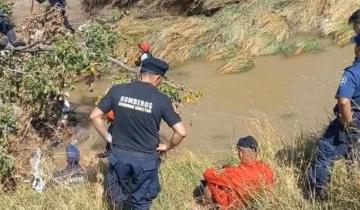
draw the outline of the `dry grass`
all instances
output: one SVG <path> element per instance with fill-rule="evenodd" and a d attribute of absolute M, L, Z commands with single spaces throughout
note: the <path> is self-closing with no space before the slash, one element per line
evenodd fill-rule
<path fill-rule="evenodd" d="M 129 18 L 123 19 L 115 28 L 121 34 L 122 39 L 117 49 L 117 55 L 131 63 L 137 56 L 136 42 L 145 39 L 150 40 L 153 46 L 153 53 L 157 56 L 165 59 L 174 65 L 199 57 L 206 57 L 210 60 L 227 60 L 226 66 L 220 69 L 221 73 L 241 72 L 252 67 L 250 60 L 257 56 L 280 54 L 288 47 L 287 40 L 296 39 L 298 34 L 314 33 L 321 37 L 328 37 L 338 45 L 342 46 L 348 43 L 353 32 L 347 24 L 347 19 L 354 11 L 360 7 L 360 2 L 356 0 L 341 1 L 337 0 L 296 0 L 292 1 L 282 0 L 251 0 L 244 3 L 228 6 L 221 10 L 212 17 L 167 17 L 141 20 Z M 324 47 L 318 45 L 294 44 L 290 50 L 290 55 L 304 53 L 315 52 Z"/>
<path fill-rule="evenodd" d="M 275 187 L 271 193 L 261 193 L 250 202 L 249 209 L 301 209 L 359 209 L 360 205 L 358 201 L 360 194 L 360 171 L 358 166 L 353 168 L 355 173 L 351 175 L 347 172 L 345 161 L 336 162 L 333 172 L 332 181 L 327 190 L 330 199 L 320 202 L 313 202 L 304 198 L 302 189 L 306 183 L 305 174 L 314 146 L 317 135 L 311 134 L 299 134 L 290 139 L 284 139 L 272 126 L 266 116 L 260 116 L 259 120 L 254 119 L 249 124 L 249 130 L 259 140 L 261 159 L 271 166 L 274 171 L 276 182 Z M 238 162 L 230 150 L 223 161 L 218 161 L 218 158 L 205 157 L 189 152 L 184 151 L 172 153 L 163 163 L 160 174 L 162 190 L 151 209 L 193 209 L 194 205 L 192 191 L 197 185 L 203 171 L 206 167 Z M 43 194 L 33 193 L 28 184 L 14 193 L 6 194 L 0 194 L 1 209 L 107 209 L 102 199 L 102 187 L 100 183 L 95 183 L 75 188 L 70 188 L 62 186 L 54 187 L 49 186 Z"/>
<path fill-rule="evenodd" d="M 35 192 L 28 188 L 23 188 L 11 194 L 1 195 L 0 197 L 1 209 L 6 210 L 22 210 L 26 209 L 37 210 L 43 209 L 64 210 L 85 210 L 92 209 L 96 210 L 105 209 L 105 205 L 102 201 L 102 195 L 100 190 L 102 186 L 91 184 L 83 186 L 80 186 L 76 188 L 71 188 L 63 186 L 55 187 L 47 190 L 40 194 Z"/>

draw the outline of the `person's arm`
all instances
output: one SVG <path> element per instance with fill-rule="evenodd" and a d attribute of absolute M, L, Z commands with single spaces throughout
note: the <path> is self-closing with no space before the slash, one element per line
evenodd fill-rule
<path fill-rule="evenodd" d="M 169 142 L 165 143 L 160 143 L 157 149 L 160 152 L 162 152 L 173 149 L 175 147 L 180 144 L 185 137 L 186 135 L 186 131 L 184 123 L 182 122 L 180 117 L 175 110 L 175 108 L 172 103 L 168 100 L 165 106 L 164 112 L 163 114 L 163 118 L 168 125 L 173 129 L 173 133 L 172 137 Z"/>
<path fill-rule="evenodd" d="M 111 143 L 112 141 L 112 137 L 110 133 L 107 130 L 105 126 L 105 122 L 103 118 L 104 116 L 104 112 L 97 107 L 95 107 L 91 113 L 90 115 L 90 119 L 92 120 L 93 125 L 96 130 L 107 142 Z"/>
<path fill-rule="evenodd" d="M 175 147 L 180 144 L 185 137 L 186 136 L 186 132 L 185 127 L 183 122 L 181 122 L 176 124 L 172 127 L 172 128 L 174 132 L 172 137 L 169 143 L 169 145 L 168 149 L 170 150 L 174 148 Z"/>
<path fill-rule="evenodd" d="M 357 84 L 356 77 L 351 71 L 346 70 L 343 75 L 336 95 L 337 100 L 337 104 L 339 109 L 341 121 L 343 124 L 347 124 L 352 122 L 352 121 L 351 100 L 357 88 Z"/>
<path fill-rule="evenodd" d="M 336 100 L 339 102 L 337 102 L 339 109 L 342 123 L 347 124 L 352 122 L 352 116 L 351 105 L 351 101 L 347 98 L 340 97 Z"/>
<path fill-rule="evenodd" d="M 157 149 L 159 151 L 167 151 L 172 149 L 181 143 L 182 141 L 186 136 L 186 130 L 183 122 L 179 122 L 181 123 L 178 123 L 173 126 L 172 125 L 173 132 L 174 130 L 171 140 L 167 143 L 160 143 Z"/>
<path fill-rule="evenodd" d="M 107 142 L 112 143 L 112 136 L 107 130 L 105 126 L 104 115 L 104 114 L 109 112 L 112 108 L 112 96 L 114 93 L 114 87 L 112 87 L 108 92 L 107 94 L 92 111 L 90 115 L 90 118 L 92 122 L 94 127 L 96 130 Z"/>

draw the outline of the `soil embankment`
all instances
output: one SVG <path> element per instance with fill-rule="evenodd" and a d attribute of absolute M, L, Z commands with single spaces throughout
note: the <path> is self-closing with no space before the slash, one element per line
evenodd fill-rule
<path fill-rule="evenodd" d="M 13 13 L 12 17 L 15 23 L 16 22 L 17 23 L 17 27 L 23 27 L 26 20 L 31 18 L 32 14 L 32 12 L 35 13 L 38 11 L 42 11 L 44 9 L 42 5 L 38 3 L 34 0 L 34 4 L 33 11 L 31 11 L 32 1 L 24 0 L 16 0 L 13 9 Z M 86 18 L 87 16 L 83 8 L 80 0 L 67 0 L 67 14 L 69 17 L 71 23 L 76 27 L 80 26 L 83 23 L 87 20 Z"/>
<path fill-rule="evenodd" d="M 82 3 L 84 7 L 87 11 L 95 10 L 109 5 L 117 7 L 121 9 L 131 10 L 133 12 L 139 17 L 152 17 L 164 15 L 198 15 L 200 14 L 211 15 L 227 5 L 237 3 L 244 0 L 187 0 L 183 1 L 179 0 L 118 0 L 83 0 Z"/>

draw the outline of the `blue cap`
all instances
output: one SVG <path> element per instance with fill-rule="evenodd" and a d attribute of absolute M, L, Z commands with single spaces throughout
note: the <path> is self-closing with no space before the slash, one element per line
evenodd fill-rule
<path fill-rule="evenodd" d="M 254 150 L 257 151 L 258 145 L 254 137 L 252 136 L 245 136 L 247 137 L 240 138 L 237 143 L 237 148 L 241 147 L 242 148 L 249 148 Z"/>
<path fill-rule="evenodd" d="M 158 75 L 160 75 L 164 76 L 168 69 L 169 69 L 169 65 L 164 61 L 156 58 L 154 57 L 149 57 L 142 62 L 141 67 L 141 72 L 146 72 Z"/>
<path fill-rule="evenodd" d="M 357 34 L 351 38 L 351 41 L 357 45 L 358 46 L 360 46 L 360 34 Z"/>
<path fill-rule="evenodd" d="M 75 146 L 71 144 L 69 144 L 66 149 L 66 156 L 68 161 L 73 162 L 79 161 L 80 157 L 80 154 L 79 149 Z"/>

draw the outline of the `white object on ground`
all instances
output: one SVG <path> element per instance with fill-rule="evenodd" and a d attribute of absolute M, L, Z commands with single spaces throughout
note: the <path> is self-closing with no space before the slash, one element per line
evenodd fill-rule
<path fill-rule="evenodd" d="M 33 178 L 32 189 L 38 192 L 42 192 L 45 186 L 45 183 L 42 177 L 41 176 L 40 161 L 41 163 L 41 152 L 40 148 L 37 148 L 35 152 L 32 154 L 32 158 L 30 159 L 30 163 L 31 165 Z"/>
<path fill-rule="evenodd" d="M 65 113 L 65 114 L 70 112 L 71 111 L 71 107 L 70 102 L 66 99 L 64 99 L 64 104 L 62 108 L 62 112 Z"/>

